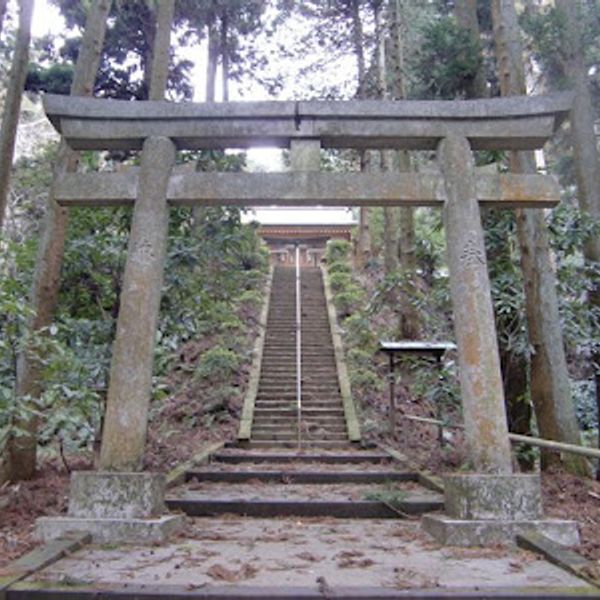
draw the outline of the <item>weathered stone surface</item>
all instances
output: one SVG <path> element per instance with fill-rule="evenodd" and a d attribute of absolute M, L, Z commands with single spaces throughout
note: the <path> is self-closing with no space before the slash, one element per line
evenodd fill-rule
<path fill-rule="evenodd" d="M 165 512 L 164 496 L 165 492 L 165 478 L 163 474 L 155 473 L 121 473 L 88 471 L 86 472 L 74 472 L 71 476 L 71 481 L 68 512 L 70 517 L 101 519 L 109 518 L 130 519 L 157 517 Z"/>
<path fill-rule="evenodd" d="M 571 546 L 579 543 L 579 535 L 576 522 L 560 520 L 511 520 L 503 521 L 481 520 L 463 520 L 442 516 L 425 515 L 422 519 L 422 528 L 440 544 L 452 546 L 487 546 L 495 544 L 514 543 L 517 535 L 527 535 L 533 533 L 538 533 L 562 545 Z"/>
<path fill-rule="evenodd" d="M 535 520 L 541 518 L 542 514 L 540 479 L 538 475 L 532 474 L 496 475 L 469 474 L 458 474 L 444 477 L 445 512 L 448 516 L 458 519 L 481 519 L 504 520 Z"/>
<path fill-rule="evenodd" d="M 462 137 L 448 137 L 441 142 L 438 149 L 438 159 L 445 178 L 447 199 L 444 210 L 448 263 L 449 268 L 455 332 L 458 350 L 462 404 L 470 459 L 475 471 L 482 473 L 510 474 L 512 470 L 510 449 L 495 325 L 481 220 L 474 179 L 474 163 L 469 142 Z"/>
<path fill-rule="evenodd" d="M 333 147 L 433 149 L 443 137 L 453 134 L 469 138 L 474 149 L 532 149 L 541 147 L 554 132 L 558 122 L 568 113 L 572 102 L 570 93 L 543 97 L 528 97 L 463 101 L 422 101 L 270 102 L 198 104 L 176 104 L 164 102 L 137 103 L 94 99 L 86 100 L 46 95 L 45 109 L 52 122 L 74 149 L 139 149 L 147 137 L 169 137 L 182 149 L 245 147 L 260 145 L 289 147 L 292 139 L 319 138 L 323 148 Z"/>
<path fill-rule="evenodd" d="M 327 270 L 322 267 L 322 273 L 327 310 L 338 378 L 338 383 L 343 404 L 348 439 L 353 442 L 360 442 L 362 437 L 355 404 L 353 399 L 350 380 L 346 363 L 343 344 L 340 332 L 341 330 L 337 318 L 337 314 L 333 300 L 333 296 Z"/>
<path fill-rule="evenodd" d="M 41 517 L 36 522 L 36 536 L 43 541 L 49 541 L 61 537 L 70 532 L 89 532 L 94 543 L 162 543 L 171 536 L 181 530 L 185 522 L 184 517 L 177 515 L 167 515 L 161 517 L 141 519 L 130 519 L 108 518 L 102 519 L 67 517 Z"/>
<path fill-rule="evenodd" d="M 311 171 L 316 172 L 320 170 L 320 152 L 321 146 L 319 139 L 299 139 L 290 141 L 290 155 L 291 167 L 293 171 Z"/>
<path fill-rule="evenodd" d="M 440 174 L 396 173 L 285 173 L 178 173 L 170 178 L 167 194 L 168 202 L 173 205 L 266 205 L 381 206 L 423 206 L 442 207 L 446 197 L 442 178 Z M 121 173 L 88 173 L 68 174 L 55 183 L 57 201 L 64 206 L 77 206 L 132 205 L 137 195 L 139 169 L 133 168 Z M 484 174 L 476 173 L 476 193 L 480 204 L 501 208 L 511 208 L 515 206 L 545 208 L 554 206 L 559 202 L 560 194 L 556 180 L 549 176 Z"/>
<path fill-rule="evenodd" d="M 167 138 L 148 138 L 144 144 L 137 199 L 135 204 L 126 265 L 124 274 L 116 336 L 113 348 L 107 404 L 101 450 L 100 469 L 111 471 L 135 471 L 141 469 L 147 429 L 147 415 L 151 392 L 155 338 L 162 287 L 168 228 L 169 209 L 166 201 L 167 189 L 175 154 L 173 143 Z"/>

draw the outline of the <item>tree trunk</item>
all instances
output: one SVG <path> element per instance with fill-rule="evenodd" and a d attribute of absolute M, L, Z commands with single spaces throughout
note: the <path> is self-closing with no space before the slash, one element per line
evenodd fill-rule
<path fill-rule="evenodd" d="M 206 75 L 206 102 L 211 103 L 215 102 L 216 76 L 219 54 L 219 48 L 220 44 L 219 39 L 219 34 L 216 25 L 216 18 L 213 14 L 208 23 L 207 29 L 208 39 L 208 57 Z"/>
<path fill-rule="evenodd" d="M 376 67 L 377 97 L 381 99 L 389 99 L 389 94 L 386 69 L 387 61 L 385 42 L 385 30 L 382 15 L 381 4 L 377 1 L 372 3 L 375 25 L 376 51 Z M 384 207 L 383 211 L 384 217 L 383 249 L 384 259 L 384 272 L 386 276 L 397 272 L 399 252 L 398 247 L 398 209 L 394 207 Z M 393 150 L 382 150 L 380 161 L 382 171 L 397 172 L 397 153 Z M 392 304 L 397 301 L 396 295 L 388 299 Z"/>
<path fill-rule="evenodd" d="M 32 318 L 29 325 L 31 330 L 37 331 L 50 325 L 56 306 L 67 226 L 68 213 L 55 202 L 53 188 L 49 192 L 48 204 L 42 230 L 31 296 Z M 77 96 L 92 96 L 104 41 L 108 15 L 112 4 L 111 0 L 95 0 L 89 9 L 81 48 L 75 69 L 70 94 Z M 33 416 L 15 424 L 26 434 L 8 439 L 3 477 L 13 480 L 29 479 L 35 474 L 37 439 L 37 420 Z M 18 359 L 16 391 L 18 397 L 28 396 L 39 398 L 42 388 L 40 363 L 27 348 Z M 75 172 L 80 156 L 62 142 L 55 165 L 55 182 L 66 172 Z"/>
<path fill-rule="evenodd" d="M 171 31 L 173 20 L 175 4 L 175 0 L 162 0 L 158 4 L 157 12 L 155 40 L 153 51 L 153 60 L 151 70 L 151 80 L 149 92 L 149 100 L 164 100 L 166 91 L 169 71 Z"/>
<path fill-rule="evenodd" d="M 149 99 L 153 76 L 152 72 L 154 61 L 153 55 L 157 32 L 157 16 L 153 7 L 148 7 L 150 18 L 143 23 L 143 34 L 146 41 L 146 45 L 141 59 L 143 74 L 144 89 L 145 93 L 141 99 Z M 160 10 L 160 2 L 157 2 L 158 10 Z"/>
<path fill-rule="evenodd" d="M 352 43 L 357 64 L 358 81 L 357 94 L 358 99 L 365 99 L 366 72 L 363 42 L 363 30 L 359 7 L 359 0 L 351 0 L 350 5 L 350 18 L 352 30 Z M 369 208 L 362 206 L 359 210 L 359 221 L 356 254 L 356 268 L 363 269 L 371 257 L 372 247 L 369 224 L 370 220 Z M 360 158 L 361 167 L 361 171 L 368 171 L 370 159 L 368 153 L 363 151 Z"/>
<path fill-rule="evenodd" d="M 580 444 L 581 440 L 571 393 L 559 317 L 555 275 L 552 267 L 547 230 L 542 210 L 518 209 L 517 213 L 517 228 L 525 286 L 526 308 L 530 346 L 533 350 L 531 360 L 531 397 L 535 410 L 541 437 L 573 444 Z M 526 88 L 518 24 L 514 0 L 492 0 L 493 21 L 501 94 L 504 96 L 526 94 Z M 532 152 L 510 152 L 511 171 L 519 173 L 536 173 L 535 157 Z M 581 457 L 565 455 L 563 459 L 566 468 L 577 474 L 589 474 L 589 465 Z M 542 467 L 546 468 L 560 459 L 556 454 L 542 452 Z"/>
<path fill-rule="evenodd" d="M 0 0 L 0 36 L 1 34 L 3 29 L 3 25 L 6 14 L 8 0 Z"/>
<path fill-rule="evenodd" d="M 3 118 L 0 130 L 0 233 L 2 229 L 6 213 L 10 186 L 10 179 L 20 112 L 21 102 L 28 66 L 32 16 L 34 5 L 34 0 L 22 0 L 20 4 L 19 17 L 19 26 L 6 95 Z"/>
<path fill-rule="evenodd" d="M 418 312 L 414 308 L 413 303 L 416 293 L 416 264 L 415 241 L 414 208 L 404 207 L 397 211 L 399 242 L 399 259 L 402 283 L 401 287 L 399 332 L 402 339 L 417 339 L 421 332 L 421 324 Z M 390 50 L 387 54 L 386 69 L 390 82 L 391 96 L 396 100 L 406 99 L 405 82 L 404 42 L 406 34 L 406 25 L 404 17 L 404 0 L 392 0 L 389 5 L 388 15 L 390 38 Z M 397 168 L 399 172 L 410 172 L 412 168 L 410 155 L 408 151 L 399 151 L 397 161 Z"/>
<path fill-rule="evenodd" d="M 221 42 L 217 27 L 215 14 L 211 12 L 209 18 L 207 27 L 208 43 L 208 58 L 206 70 L 206 76 L 205 99 L 206 103 L 214 103 L 216 94 L 216 74 L 221 46 Z M 207 214 L 207 207 L 197 205 L 192 208 L 192 230 L 197 233 Z M 197 164 L 197 170 L 201 170 L 200 161 Z"/>
<path fill-rule="evenodd" d="M 476 40 L 480 40 L 480 30 L 477 12 L 477 0 L 455 0 L 454 5 L 454 11 L 458 24 L 469 31 Z M 471 98 L 480 98 L 487 97 L 488 93 L 483 61 L 482 61 L 478 69 L 475 77 L 468 87 L 467 96 Z"/>
<path fill-rule="evenodd" d="M 223 8 L 221 15 L 221 32 L 220 47 L 222 70 L 222 98 L 223 102 L 229 102 L 229 71 L 230 67 L 228 41 L 228 22 L 229 24 L 227 9 Z"/>
<path fill-rule="evenodd" d="M 580 26 L 581 18 L 581 0 L 556 0 L 556 7 L 564 16 L 566 38 L 562 46 L 565 53 L 564 75 L 570 83 L 570 87 L 575 90 L 575 98 L 570 122 L 574 155 L 574 168 L 576 177 L 580 210 L 595 222 L 600 224 L 600 164 L 594 128 L 595 117 L 591 97 L 582 44 L 583 37 Z M 590 236 L 585 243 L 583 249 L 586 264 L 590 272 L 594 272 L 600 267 L 600 237 Z M 598 428 L 600 432 L 600 348 L 597 343 L 593 350 L 591 359 L 595 382 L 596 399 L 598 410 Z M 589 293 L 590 308 L 600 311 L 600 289 L 597 277 L 591 279 L 597 283 Z M 592 331 L 592 339 L 600 338 L 600 332 Z M 600 461 L 596 473 L 596 477 L 600 482 Z M 597 443 L 600 449 L 600 435 Z"/>

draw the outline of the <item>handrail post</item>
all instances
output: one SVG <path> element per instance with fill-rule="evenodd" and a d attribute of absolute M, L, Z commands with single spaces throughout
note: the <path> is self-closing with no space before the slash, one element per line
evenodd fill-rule
<path fill-rule="evenodd" d="M 297 425 L 298 447 L 301 448 L 301 426 L 302 404 L 302 387 L 301 383 L 302 379 L 301 350 L 301 292 L 300 269 L 300 248 L 296 244 L 296 253 L 295 257 L 296 265 L 296 385 L 297 407 Z"/>

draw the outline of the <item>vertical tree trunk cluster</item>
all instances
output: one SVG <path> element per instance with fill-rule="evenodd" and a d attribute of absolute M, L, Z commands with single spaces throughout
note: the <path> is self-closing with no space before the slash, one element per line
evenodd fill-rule
<path fill-rule="evenodd" d="M 29 60 L 29 50 L 31 34 L 31 25 L 34 6 L 34 0 L 21 0 L 19 14 L 19 25 L 14 53 L 10 72 L 0 133 L 0 232 L 2 231 L 6 214 L 10 187 L 10 179 L 22 98 Z M 6 8 L 6 1 L 0 4 L 0 34 Z"/>
<path fill-rule="evenodd" d="M 562 46 L 565 57 L 563 74 L 571 84 L 571 88 L 575 91 L 574 103 L 570 122 L 574 155 L 574 166 L 577 184 L 579 205 L 581 211 L 596 223 L 600 223 L 600 163 L 594 126 L 595 118 L 584 57 L 583 34 L 580 24 L 583 17 L 580 0 L 555 0 L 557 9 L 562 13 L 565 27 L 565 37 Z M 595 381 L 595 390 L 598 413 L 598 428 L 600 432 L 600 340 L 600 333 L 597 329 L 597 324 L 592 322 L 592 336 L 596 341 L 591 360 Z M 590 236 L 586 241 L 583 248 L 584 257 L 590 272 L 594 272 L 600 267 L 600 237 Z M 589 305 L 600 312 L 600 287 L 596 276 L 595 284 L 589 293 Z M 595 477 L 600 481 L 600 462 Z M 600 436 L 597 444 L 600 448 Z"/>
<path fill-rule="evenodd" d="M 548 235 L 543 212 L 530 209 L 518 209 L 517 214 L 517 227 L 525 289 L 528 332 L 532 352 L 531 361 L 530 389 L 541 437 L 579 445 L 581 440 L 571 393 L 559 316 L 555 274 L 552 267 Z M 492 13 L 500 87 L 502 96 L 526 94 L 526 85 L 523 64 L 523 55 L 514 0 L 492 0 Z M 510 152 L 511 171 L 519 173 L 536 173 L 535 157 L 532 152 Z M 567 455 L 563 459 L 566 467 L 573 472 L 587 475 L 589 468 L 584 458 Z M 542 463 L 544 467 L 560 460 L 557 454 L 542 452 Z"/>
<path fill-rule="evenodd" d="M 364 53 L 364 40 L 362 22 L 360 14 L 360 4 L 359 0 L 351 0 L 350 5 L 350 18 L 352 26 L 352 44 L 357 64 L 358 81 L 357 96 L 359 100 L 366 98 L 366 69 Z M 362 270 L 371 257 L 372 251 L 370 225 L 370 210 L 366 207 L 359 208 L 359 217 L 358 234 L 356 254 L 356 267 Z M 363 151 L 361 154 L 360 166 L 362 171 L 367 171 L 371 169 L 371 158 L 369 152 Z"/>
<path fill-rule="evenodd" d="M 33 316 L 29 324 L 30 331 L 39 332 L 51 324 L 57 300 L 68 219 L 68 212 L 56 203 L 52 188 L 49 195 L 41 236 L 30 300 Z M 78 96 L 92 96 L 104 40 L 108 15 L 112 4 L 111 0 L 94 0 L 89 9 L 82 45 L 74 72 L 71 94 Z M 9 438 L 0 473 L 0 480 L 14 480 L 29 479 L 35 474 L 37 441 L 37 418 L 33 415 L 14 424 L 23 434 Z M 16 392 L 18 398 L 29 397 L 38 398 L 42 391 L 41 383 L 42 371 L 40 362 L 31 348 L 26 348 L 18 358 Z M 64 173 L 77 171 L 79 156 L 62 141 L 55 164 L 55 182 Z"/>

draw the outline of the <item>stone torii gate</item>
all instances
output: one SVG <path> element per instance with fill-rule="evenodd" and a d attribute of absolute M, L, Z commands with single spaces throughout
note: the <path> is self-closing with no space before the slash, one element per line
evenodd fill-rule
<path fill-rule="evenodd" d="M 47 95 L 44 100 L 46 114 L 73 150 L 142 150 L 140 168 L 118 173 L 63 174 L 54 184 L 56 201 L 63 206 L 100 206 L 133 205 L 134 210 L 111 370 L 99 473 L 72 481 L 70 516 L 96 520 L 99 514 L 78 507 L 78 497 L 112 481 L 110 472 L 130 490 L 142 465 L 151 390 L 152 362 L 166 251 L 169 205 L 214 205 L 437 206 L 443 208 L 466 434 L 474 474 L 446 478 L 446 518 L 429 518 L 425 526 L 436 538 L 452 544 L 496 540 L 501 522 L 513 533 L 541 522 L 539 477 L 513 474 L 494 319 L 479 204 L 501 208 L 554 206 L 559 200 L 559 188 L 552 178 L 540 175 L 478 174 L 472 156 L 472 150 L 534 150 L 542 147 L 570 111 L 571 94 L 545 96 L 466 101 L 405 101 L 263 102 L 208 104 L 112 101 Z M 244 148 L 255 146 L 273 146 L 291 149 L 292 173 L 203 173 L 171 174 L 177 150 Z M 320 173 L 320 148 L 436 150 L 441 173 Z M 571 523 L 545 522 L 545 531 L 561 541 L 573 542 L 575 531 Z"/>

